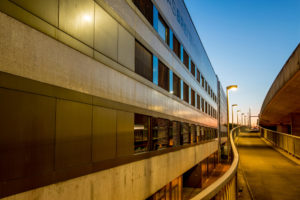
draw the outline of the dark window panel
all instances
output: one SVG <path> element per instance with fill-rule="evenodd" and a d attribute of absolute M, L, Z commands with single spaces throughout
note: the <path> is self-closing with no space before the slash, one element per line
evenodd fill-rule
<path fill-rule="evenodd" d="M 207 109 L 207 102 L 205 100 L 205 111 L 206 115 L 208 110 Z"/>
<path fill-rule="evenodd" d="M 188 104 L 189 102 L 189 89 L 188 85 L 184 82 L 183 83 L 183 100 L 187 102 Z"/>
<path fill-rule="evenodd" d="M 133 2 L 136 6 L 149 22 L 152 26 L 153 24 L 153 4 L 151 0 L 133 0 Z"/>
<path fill-rule="evenodd" d="M 180 44 L 178 40 L 174 34 L 173 35 L 173 50 L 174 52 L 178 57 L 180 60 Z"/>
<path fill-rule="evenodd" d="M 183 145 L 185 144 L 189 144 L 190 142 L 190 132 L 189 125 L 186 123 L 181 123 L 181 132 L 183 141 Z"/>
<path fill-rule="evenodd" d="M 149 145 L 150 127 L 150 120 L 148 116 L 139 114 L 135 114 L 134 117 L 134 146 L 135 152 L 144 152 L 148 150 L 149 149 Z"/>
<path fill-rule="evenodd" d="M 159 63 L 159 68 L 158 72 L 159 70 L 158 77 L 158 85 L 164 89 L 168 91 L 169 91 L 169 71 L 168 67 L 166 67 L 160 60 Z"/>
<path fill-rule="evenodd" d="M 194 77 L 195 77 L 195 65 L 191 60 L 191 72 Z"/>
<path fill-rule="evenodd" d="M 197 68 L 197 80 L 200 84 L 200 72 Z"/>
<path fill-rule="evenodd" d="M 169 120 L 158 118 L 152 118 L 152 141 L 153 147 L 152 145 L 152 150 L 156 150 L 168 147 L 169 143 Z"/>
<path fill-rule="evenodd" d="M 200 105 L 200 100 L 201 100 L 199 95 L 197 93 L 197 107 L 200 111 L 201 103 Z"/>
<path fill-rule="evenodd" d="M 135 45 L 135 72 L 140 75 L 152 82 L 153 76 L 152 55 L 153 54 L 149 51 L 143 46 L 138 42 L 136 40 Z"/>
<path fill-rule="evenodd" d="M 172 133 L 172 142 L 173 146 L 180 146 L 181 142 L 180 144 L 180 123 L 178 122 L 171 122 L 172 129 L 171 127 Z"/>
<path fill-rule="evenodd" d="M 185 50 L 183 48 L 183 62 L 187 69 L 189 70 L 189 57 Z"/>
<path fill-rule="evenodd" d="M 201 80 L 202 82 L 201 81 L 202 84 L 203 89 L 205 86 L 205 80 L 203 76 L 201 76 Z"/>
<path fill-rule="evenodd" d="M 197 140 L 196 135 L 196 126 L 192 124 L 191 126 L 190 124 L 190 135 L 191 139 L 190 139 L 192 144 L 195 144 Z"/>
<path fill-rule="evenodd" d="M 180 98 L 180 94 L 181 88 L 180 89 L 181 85 L 180 83 L 180 79 L 174 72 L 173 75 L 173 94 L 178 97 Z"/>
<path fill-rule="evenodd" d="M 205 82 L 205 90 L 207 93 L 208 89 L 208 85 L 206 80 Z"/>
<path fill-rule="evenodd" d="M 203 113 L 205 110 L 204 100 L 205 99 L 201 98 L 201 109 Z"/>
<path fill-rule="evenodd" d="M 192 88 L 191 90 L 191 105 L 194 106 L 195 106 L 195 92 Z"/>

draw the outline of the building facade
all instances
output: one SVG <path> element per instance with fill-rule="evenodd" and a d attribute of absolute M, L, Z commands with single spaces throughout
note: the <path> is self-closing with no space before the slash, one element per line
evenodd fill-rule
<path fill-rule="evenodd" d="M 183 1 L 179 0 L 47 0 L 1 0 L 0 5 L 0 130 L 0 198 L 15 199 L 37 198 L 44 199 L 182 199 L 184 187 L 201 187 L 218 161 L 219 141 L 223 142 L 219 136 L 227 134 L 224 124 L 226 119 L 226 98 Z M 201 177 L 196 183 L 192 177 Z"/>

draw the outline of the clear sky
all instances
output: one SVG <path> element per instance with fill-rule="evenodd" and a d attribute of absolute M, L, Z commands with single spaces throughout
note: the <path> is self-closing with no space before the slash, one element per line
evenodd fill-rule
<path fill-rule="evenodd" d="M 252 115 L 257 115 L 260 111 L 261 105 L 270 87 L 280 70 L 300 41 L 300 0 L 185 0 L 186 5 L 213 66 L 224 88 L 228 85 L 235 84 L 239 86 L 238 90 L 230 93 L 230 104 L 239 104 L 238 109 L 247 114 L 250 106 Z M 236 123 L 236 115 L 234 121 Z"/>

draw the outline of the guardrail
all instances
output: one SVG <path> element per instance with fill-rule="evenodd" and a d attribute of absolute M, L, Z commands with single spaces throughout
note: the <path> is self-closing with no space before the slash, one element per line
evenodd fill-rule
<path fill-rule="evenodd" d="M 300 137 L 288 134 L 275 131 L 261 127 L 260 128 L 261 137 L 263 137 L 275 146 L 283 150 L 296 157 L 300 158 Z"/>
<path fill-rule="evenodd" d="M 239 158 L 238 152 L 234 143 L 234 139 L 238 134 L 240 130 L 240 127 L 236 127 L 230 131 L 230 142 L 232 151 L 233 159 L 231 166 L 226 173 L 222 176 L 216 181 L 199 193 L 199 194 L 192 198 L 192 200 L 208 200 L 212 199 L 217 200 L 221 199 L 224 200 L 236 200 L 237 198 L 237 170 L 238 166 Z"/>

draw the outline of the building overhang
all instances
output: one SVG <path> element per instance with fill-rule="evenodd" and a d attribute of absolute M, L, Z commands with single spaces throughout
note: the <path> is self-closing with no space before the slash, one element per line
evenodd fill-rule
<path fill-rule="evenodd" d="M 300 44 L 299 44 L 286 63 L 276 78 L 266 96 L 260 112 L 260 125 L 265 126 L 274 126 L 280 124 L 290 124 L 291 122 L 292 115 L 296 113 L 300 113 Z"/>

